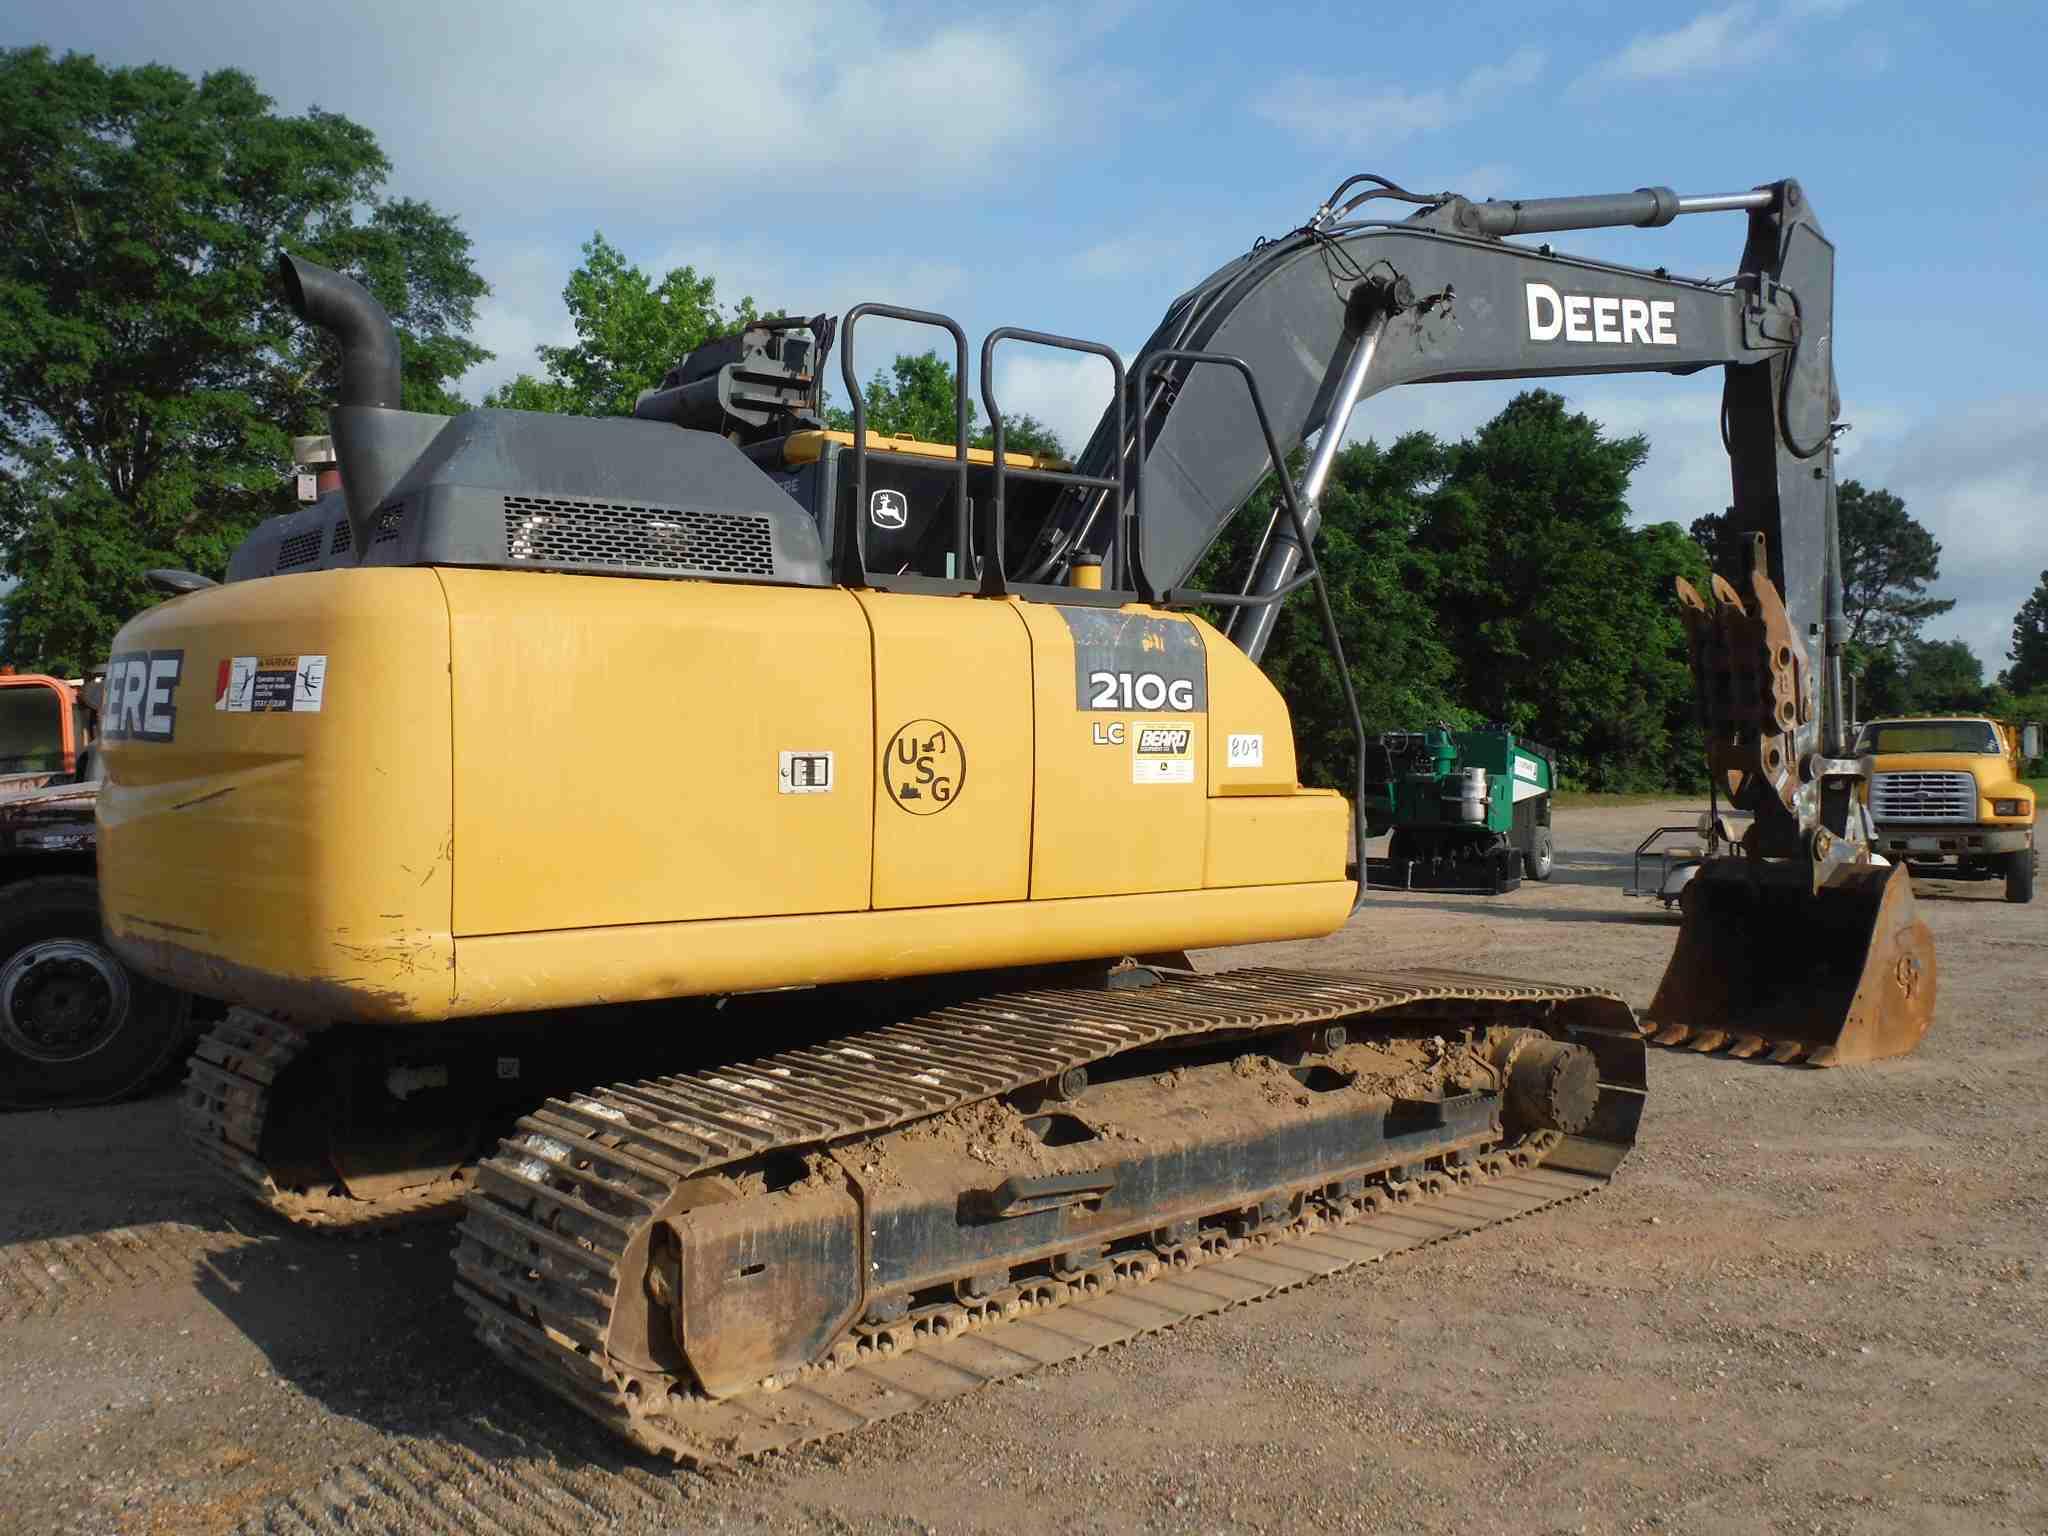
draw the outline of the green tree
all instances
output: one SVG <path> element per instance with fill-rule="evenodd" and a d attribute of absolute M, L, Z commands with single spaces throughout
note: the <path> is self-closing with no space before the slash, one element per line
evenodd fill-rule
<path fill-rule="evenodd" d="M 578 338 L 574 345 L 536 347 L 544 375 L 521 374 L 485 398 L 488 406 L 598 416 L 630 414 L 640 391 L 654 387 L 683 356 L 710 339 L 739 329 L 759 317 L 751 297 L 743 297 L 729 314 L 717 302 L 715 279 L 687 265 L 670 270 L 658 282 L 632 263 L 598 231 L 582 247 L 583 262 L 571 275 L 562 293 Z"/>
<path fill-rule="evenodd" d="M 1845 614 L 1849 627 L 1848 643 L 1869 650 L 1887 649 L 1917 635 L 1925 621 L 1953 609 L 1955 600 L 1927 597 L 1925 588 L 1939 577 L 1940 544 L 1907 510 L 1902 498 L 1880 488 L 1867 488 L 1853 479 L 1840 484 L 1837 499 Z"/>
<path fill-rule="evenodd" d="M 291 317 L 271 271 L 280 246 L 352 273 L 390 309 L 402 335 L 404 403 L 415 409 L 448 409 L 453 380 L 489 355 L 466 338 L 485 284 L 469 267 L 469 242 L 452 220 L 423 203 L 380 196 L 390 165 L 367 129 L 331 112 L 281 116 L 248 76 L 226 70 L 195 80 L 163 66 L 106 68 L 90 57 L 37 47 L 0 52 L 0 557 L 19 585 L 7 600 L 0 645 L 12 663 L 71 673 L 102 660 L 118 624 L 155 599 L 142 574 L 160 565 L 220 574 L 234 545 L 261 516 L 288 508 L 289 435 L 317 429 L 339 373 L 333 344 Z"/>
<path fill-rule="evenodd" d="M 1891 652 L 1916 635 L 1926 620 L 1953 609 L 1954 601 L 1927 596 L 1926 587 L 1938 578 L 1940 546 L 1927 529 L 1909 514 L 1901 497 L 1848 479 L 1838 487 L 1837 506 L 1842 562 L 1844 608 L 1852 657 L 1865 665 L 1880 652 Z M 1727 529 L 1727 514 L 1715 513 L 1694 520 L 1690 531 L 1706 556 L 1729 574 L 1734 552 L 1723 547 Z"/>
<path fill-rule="evenodd" d="M 907 435 L 926 442 L 956 443 L 957 418 L 954 368 L 934 351 L 915 355 L 900 355 L 885 369 L 877 370 L 862 392 L 867 432 L 876 436 Z M 1030 414 L 1005 415 L 1005 452 L 1067 457 L 1056 434 Z M 971 446 L 992 447 L 992 429 L 976 427 L 980 416 L 971 395 L 966 404 Z M 853 423 L 851 408 L 833 407 L 826 412 L 829 427 L 851 432 Z"/>
<path fill-rule="evenodd" d="M 1904 641 L 1895 650 L 1877 653 L 1859 681 L 1858 710 L 1866 719 L 1881 715 L 1983 710 L 1991 703 L 1980 662 L 1965 642 L 1958 640 L 1927 640 L 1915 637 Z"/>
<path fill-rule="evenodd" d="M 1320 505 L 1323 521 L 1316 546 L 1366 730 L 1410 729 L 1444 720 L 1458 726 L 1473 723 L 1452 690 L 1457 663 L 1435 618 L 1437 575 L 1435 559 L 1414 542 L 1426 514 L 1427 487 L 1442 476 L 1448 452 L 1433 436 L 1421 432 L 1404 435 L 1386 449 L 1373 442 L 1348 445 L 1336 456 Z M 1312 593 L 1304 591 L 1286 602 L 1276 620 L 1261 666 L 1290 703 L 1300 775 L 1306 783 L 1349 790 L 1354 779 L 1355 745 L 1338 677 Z M 1277 500 L 1269 477 L 1226 528 L 1191 581 L 1200 590 L 1240 589 Z M 1227 626 L 1228 614 L 1210 613 L 1211 622 Z M 1302 458 L 1298 454 L 1288 473 L 1298 478 Z"/>
<path fill-rule="evenodd" d="M 2037 587 L 2015 615 L 2009 660 L 2011 664 L 2002 677 L 2003 685 L 2015 694 L 2029 694 L 2048 687 L 2048 571 L 2044 571 Z"/>
<path fill-rule="evenodd" d="M 1682 625 L 1670 594 L 1672 576 L 1704 579 L 1704 559 L 1675 523 L 1632 529 L 1626 497 L 1631 478 L 1648 453 L 1642 436 L 1609 439 L 1597 423 L 1547 390 L 1520 394 L 1471 439 L 1451 449 L 1443 482 L 1430 497 L 1416 538 L 1437 563 L 1437 619 L 1458 662 L 1454 690 L 1465 707 L 1561 751 L 1576 782 L 1611 790 L 1696 785 L 1704 774 Z"/>

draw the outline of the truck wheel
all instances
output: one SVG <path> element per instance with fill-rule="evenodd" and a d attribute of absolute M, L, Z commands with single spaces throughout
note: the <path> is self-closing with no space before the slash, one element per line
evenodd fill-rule
<path fill-rule="evenodd" d="M 2005 900 L 2012 903 L 2025 904 L 2032 900 L 2036 862 L 2036 850 L 2030 847 L 2007 855 Z"/>
<path fill-rule="evenodd" d="M 1549 827 L 1540 826 L 1533 829 L 1532 846 L 1522 855 L 1524 870 L 1528 878 L 1538 881 L 1545 881 L 1550 878 L 1554 867 L 1552 832 Z"/>
<path fill-rule="evenodd" d="M 189 1042 L 190 997 L 128 971 L 103 940 L 95 881 L 86 876 L 44 876 L 0 889 L 0 1109 L 49 1108 L 103 1103 L 135 1093 L 154 1079 Z"/>

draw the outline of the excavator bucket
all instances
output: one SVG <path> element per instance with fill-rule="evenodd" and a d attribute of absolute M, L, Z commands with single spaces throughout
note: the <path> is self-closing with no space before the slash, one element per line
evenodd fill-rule
<path fill-rule="evenodd" d="M 1745 860 L 1735 856 L 1707 864 L 1686 888 L 1678 945 L 1640 1027 L 1657 1044 L 1820 1067 L 1842 1065 L 1907 1054 L 1917 1048 L 1931 1021 L 1937 994 L 1932 932 L 1919 918 L 1905 867 L 1851 866 L 1836 869 L 1816 894 L 1801 884 L 1754 880 Z"/>

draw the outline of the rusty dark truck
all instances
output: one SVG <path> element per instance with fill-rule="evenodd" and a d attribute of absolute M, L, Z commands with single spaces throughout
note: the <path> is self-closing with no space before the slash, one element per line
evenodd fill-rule
<path fill-rule="evenodd" d="M 159 1077 L 190 1043 L 194 1002 L 188 995 L 134 973 L 107 948 L 102 929 L 96 867 L 95 805 L 100 787 L 93 736 L 92 690 L 77 683 L 38 674 L 0 674 L 0 1109 L 54 1108 L 107 1102 L 129 1096 Z"/>

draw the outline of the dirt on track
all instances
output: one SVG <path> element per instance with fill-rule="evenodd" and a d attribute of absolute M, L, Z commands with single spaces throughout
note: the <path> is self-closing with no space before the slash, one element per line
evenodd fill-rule
<path fill-rule="evenodd" d="M 1641 1145 L 1608 1192 L 908 1417 L 822 1451 L 707 1477 L 641 1459 L 501 1369 L 472 1342 L 450 1290 L 449 1228 L 343 1243 L 288 1234 L 216 1194 L 175 1140 L 175 1102 L 0 1118 L 0 1530 L 25 1532 L 478 1533 L 846 1531 L 1951 1532 L 2048 1530 L 2048 1003 L 2048 905 L 2008 906 L 1998 884 L 1920 883 L 1916 894 L 1939 945 L 1940 1005 L 1925 1048 L 1908 1060 L 1823 1072 L 1657 1051 Z M 1202 964 L 1433 965 L 1611 986 L 1644 1005 L 1675 939 L 1675 919 L 1620 894 L 1637 837 L 1696 806 L 1560 808 L 1556 879 L 1498 898 L 1378 893 L 1346 932 L 1320 942 L 1205 954 Z"/>

